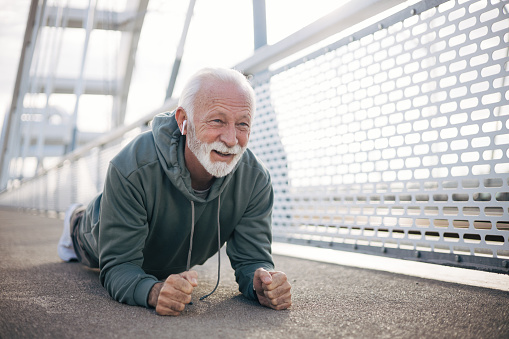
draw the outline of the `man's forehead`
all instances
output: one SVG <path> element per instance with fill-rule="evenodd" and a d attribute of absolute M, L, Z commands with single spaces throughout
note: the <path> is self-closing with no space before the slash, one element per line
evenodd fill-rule
<path fill-rule="evenodd" d="M 229 107 L 235 110 L 238 110 L 247 115 L 251 116 L 252 113 L 251 98 L 245 89 L 235 84 L 222 82 L 224 83 L 209 83 L 202 87 L 198 93 L 197 98 L 197 112 L 205 112 L 216 106 L 225 108 Z"/>
<path fill-rule="evenodd" d="M 212 97 L 229 97 L 238 96 L 247 99 L 251 98 L 250 97 L 246 89 L 238 84 L 231 82 L 216 80 L 209 80 L 211 81 L 204 82 L 201 87 L 200 91 L 206 96 L 208 95 Z"/>

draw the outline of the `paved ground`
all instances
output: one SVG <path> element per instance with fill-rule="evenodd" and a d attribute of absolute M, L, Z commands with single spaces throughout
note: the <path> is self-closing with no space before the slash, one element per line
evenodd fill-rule
<path fill-rule="evenodd" d="M 274 311 L 255 304 L 240 295 L 227 259 L 223 261 L 221 283 L 217 292 L 205 302 L 196 301 L 179 317 L 162 317 L 147 309 L 124 305 L 112 300 L 99 283 L 97 271 L 87 269 L 76 263 L 62 263 L 55 252 L 61 230 L 62 220 L 0 208 L 0 338 L 124 338 L 147 337 L 178 338 L 509 338 L 509 292 L 410 277 L 391 273 L 327 264 L 275 255 L 276 266 L 289 275 L 293 288 L 293 307 L 285 311 Z M 196 291 L 196 297 L 206 293 L 215 285 L 216 258 L 212 258 L 204 266 L 196 268 L 200 277 L 200 285 Z"/>

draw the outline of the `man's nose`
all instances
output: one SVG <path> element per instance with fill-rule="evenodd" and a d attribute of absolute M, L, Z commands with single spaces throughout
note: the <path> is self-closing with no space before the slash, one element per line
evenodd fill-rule
<path fill-rule="evenodd" d="M 236 134 L 236 130 L 234 125 L 230 124 L 228 124 L 224 129 L 222 134 L 221 135 L 221 140 L 226 146 L 231 147 L 235 146 L 238 142 Z"/>

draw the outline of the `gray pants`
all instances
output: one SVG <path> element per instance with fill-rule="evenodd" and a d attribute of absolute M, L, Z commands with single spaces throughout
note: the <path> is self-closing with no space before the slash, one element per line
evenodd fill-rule
<path fill-rule="evenodd" d="M 81 206 L 74 211 L 71 217 L 70 223 L 71 229 L 71 236 L 73 243 L 74 249 L 79 262 L 91 268 L 99 268 L 99 263 L 87 253 L 79 236 L 80 224 L 87 207 Z"/>

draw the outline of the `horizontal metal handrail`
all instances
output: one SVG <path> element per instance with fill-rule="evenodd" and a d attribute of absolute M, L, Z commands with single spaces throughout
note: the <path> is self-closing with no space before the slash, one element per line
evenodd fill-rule
<path fill-rule="evenodd" d="M 354 33 L 360 31 L 365 24 L 372 24 L 373 20 L 381 20 L 395 12 L 406 12 L 408 16 L 418 14 L 428 9 L 439 5 L 448 0 L 428 0 L 424 1 L 414 0 L 364 0 L 362 1 L 350 1 L 325 16 L 292 34 L 286 38 L 272 45 L 267 45 L 256 50 L 253 55 L 236 65 L 235 68 L 247 74 L 254 74 L 265 70 L 271 65 L 285 58 L 290 56 L 332 36 L 342 32 Z M 375 23 L 378 28 L 380 23 Z"/>

